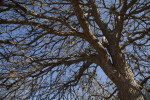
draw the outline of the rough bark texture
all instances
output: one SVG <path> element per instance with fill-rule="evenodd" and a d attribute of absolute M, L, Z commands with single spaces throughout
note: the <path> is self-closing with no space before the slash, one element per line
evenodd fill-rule
<path fill-rule="evenodd" d="M 141 91 L 141 86 L 135 81 L 133 73 L 129 67 L 127 66 L 123 66 L 126 67 L 127 67 L 123 74 L 118 73 L 117 71 L 113 71 L 111 74 L 111 72 L 109 73 L 106 68 L 107 65 L 108 67 L 111 65 L 105 64 L 106 65 L 101 68 L 104 70 L 104 71 L 108 76 L 116 85 L 119 91 L 118 95 L 120 99 L 121 100 L 145 100 L 143 95 Z M 123 71 L 123 67 L 122 69 L 119 69 Z"/>
<path fill-rule="evenodd" d="M 115 82 L 117 87 L 118 87 L 119 93 L 119 98 L 122 100 L 144 100 L 144 98 L 141 92 L 140 86 L 136 81 L 134 77 L 134 75 L 130 68 L 129 67 L 127 61 L 126 63 L 124 59 L 126 58 L 117 57 L 120 58 L 116 60 L 118 60 L 118 64 L 117 66 L 121 67 L 119 68 L 118 68 L 120 72 L 123 77 L 123 79 L 121 80 L 117 80 L 119 81 Z"/>
<path fill-rule="evenodd" d="M 120 78 L 116 83 L 115 81 L 115 83 L 118 88 L 119 92 L 119 96 L 121 100 L 144 100 L 144 98 L 141 92 L 140 86 L 136 81 L 133 73 L 129 67 L 128 63 L 125 60 L 125 58 L 121 52 L 117 55 L 113 55 L 118 58 L 115 61 L 114 59 L 115 63 L 114 66 L 116 67 L 123 77 L 122 81 Z"/>
<path fill-rule="evenodd" d="M 144 98 L 142 94 L 138 84 L 133 80 L 131 80 L 135 82 L 127 82 L 129 81 L 122 83 L 121 81 L 119 82 L 123 84 L 117 85 L 117 86 L 120 92 L 119 93 L 119 98 L 122 100 L 144 100 Z"/>

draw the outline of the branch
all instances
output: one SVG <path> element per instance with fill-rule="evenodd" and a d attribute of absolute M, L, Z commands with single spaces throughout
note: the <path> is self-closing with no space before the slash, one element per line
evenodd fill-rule
<path fill-rule="evenodd" d="M 142 6 L 144 7 L 140 7 L 142 8 L 138 10 L 136 9 L 131 12 L 125 16 L 125 19 L 129 18 L 128 17 L 133 15 L 136 14 L 140 13 L 149 9 L 149 6 Z"/>
<path fill-rule="evenodd" d="M 103 46 L 91 31 L 90 27 L 83 13 L 82 9 L 79 4 L 79 1 L 77 0 L 73 0 L 71 1 L 75 11 L 80 24 L 83 29 L 83 31 L 86 36 L 85 36 L 87 41 L 92 45 L 95 50 L 97 50 L 100 55 L 101 59 L 101 63 L 103 63 L 103 65 L 108 62 L 109 62 L 109 57 L 108 59 L 107 53 L 104 47 Z M 101 25 L 103 29 L 104 30 L 108 32 L 109 31 L 105 28 L 107 27 L 104 27 Z M 96 6 L 94 5 L 94 8 L 95 10 L 93 12 L 96 10 L 97 12 L 97 9 L 95 8 Z M 99 23 L 102 24 L 104 25 L 104 23 Z M 98 17 L 99 19 L 99 16 L 95 16 Z"/>
<path fill-rule="evenodd" d="M 78 75 L 75 76 L 75 79 L 70 81 L 65 84 L 64 85 L 64 86 L 68 86 L 66 87 L 71 86 L 76 86 L 84 72 L 84 71 L 93 63 L 88 60 L 84 65 L 83 63 L 83 65 L 79 70 Z M 77 83 L 74 83 L 75 82 Z M 72 84 L 73 83 L 75 84 Z"/>
<path fill-rule="evenodd" d="M 84 72 L 92 63 L 87 61 L 84 65 L 83 63 L 83 66 L 80 68 L 78 73 L 73 80 L 71 80 L 59 87 L 61 88 L 58 88 L 58 91 L 51 99 L 55 98 L 60 92 L 61 91 L 67 90 L 68 87 L 72 86 L 76 86 L 78 83 Z"/>
<path fill-rule="evenodd" d="M 40 68 L 36 68 L 36 66 L 33 66 L 37 69 L 33 69 L 29 71 L 27 72 L 29 73 L 25 73 L 20 76 L 19 74 L 14 74 L 17 76 L 12 76 L 11 74 L 13 73 L 11 73 L 9 77 L 9 75 L 7 76 L 0 76 L 0 78 L 1 80 L 6 79 L 7 79 L 7 81 L 12 78 L 17 78 L 21 79 L 29 77 L 37 77 L 46 72 L 51 71 L 54 67 L 62 65 L 65 65 L 70 66 L 70 65 L 78 63 L 82 61 L 86 61 L 87 59 L 87 63 L 85 64 L 81 67 L 77 76 L 75 76 L 75 80 L 70 81 L 65 84 L 67 87 L 68 85 L 68 84 L 76 81 L 80 81 L 79 80 L 83 73 L 88 67 L 89 66 L 91 65 L 91 61 L 93 60 L 89 60 L 94 58 L 92 57 L 96 57 L 93 54 L 89 55 L 82 55 L 82 53 L 80 57 L 80 55 L 73 55 L 62 59 L 57 61 L 54 61 L 46 63 L 40 63 L 40 60 L 36 60 L 34 58 L 31 63 L 37 63 L 41 66 Z M 7 86 L 11 87 L 18 82 L 20 81 L 18 80 L 15 81 L 10 84 L 12 85 L 6 85 L 8 84 L 4 82 L 0 84 L 0 86 Z M 79 57 L 78 59 L 72 60 L 68 60 L 71 59 L 73 57 Z"/>
<path fill-rule="evenodd" d="M 128 41 L 127 41 L 122 45 L 121 49 L 123 50 L 124 48 L 132 43 L 137 40 L 144 38 L 145 35 L 148 34 L 149 30 L 148 32 L 149 28 L 148 30 L 144 31 L 146 30 L 142 31 L 138 31 L 133 33 L 129 36 L 128 37 Z M 135 37 L 133 40 L 132 37 L 138 34 L 139 34 L 141 36 Z"/>
<path fill-rule="evenodd" d="M 27 21 L 22 21 L 10 20 L 6 20 L 0 19 L 0 24 L 16 24 L 27 25 L 31 25 L 42 28 L 43 29 L 48 31 L 50 35 L 51 34 L 54 34 L 60 36 L 76 36 L 83 37 L 82 33 L 78 32 L 74 30 L 75 31 L 62 32 L 58 32 L 60 31 L 53 30 L 53 27 L 51 27 L 48 25 L 42 24 L 37 22 Z M 41 34 L 40 38 L 42 36 Z M 47 32 L 46 34 L 48 34 Z M 2 42 L 1 40 L 0 42 Z"/>
<path fill-rule="evenodd" d="M 104 97 L 105 99 L 109 99 L 119 90 L 115 89 L 114 92 L 111 93 L 108 97 Z"/>
<path fill-rule="evenodd" d="M 90 35 L 91 34 L 91 30 L 89 25 L 86 19 L 84 14 L 83 13 L 83 9 L 80 7 L 79 2 L 78 0 L 71 0 L 71 2 L 75 11 L 77 17 L 80 24 L 83 29 L 83 31 L 86 35 Z"/>
<path fill-rule="evenodd" d="M 0 43 L 7 44 L 13 44 L 8 40 L 0 40 Z"/>
<path fill-rule="evenodd" d="M 91 0 L 90 5 L 91 3 L 92 10 L 92 14 L 94 18 L 94 19 L 101 30 L 103 32 L 104 36 L 107 36 L 105 37 L 109 40 L 108 41 L 114 40 L 110 38 L 112 38 L 110 32 L 111 34 L 111 31 L 109 27 L 107 25 L 102 19 L 100 16 L 100 12 L 98 11 L 96 3 L 95 4 L 94 0 Z"/>
<path fill-rule="evenodd" d="M 5 4 L 5 7 L 14 8 L 20 9 L 20 10 L 24 11 L 26 15 L 31 15 L 37 18 L 41 18 L 50 20 L 54 20 L 60 22 L 64 25 L 66 26 L 73 31 L 78 31 L 76 29 L 71 26 L 66 22 L 63 20 L 62 19 L 49 16 L 47 16 L 43 14 L 38 14 L 32 11 L 31 11 L 20 5 L 16 2 L 15 3 L 16 5 L 9 4 Z M 13 0 L 13 2 L 14 2 L 14 1 Z"/>
<path fill-rule="evenodd" d="M 140 84 L 142 86 L 143 88 L 143 86 L 150 78 L 150 76 L 149 76 L 145 78 Z"/>
<path fill-rule="evenodd" d="M 123 28 L 123 24 L 125 19 L 124 17 L 126 16 L 124 16 L 129 8 L 135 4 L 137 0 L 133 0 L 128 4 L 127 5 L 127 0 L 124 0 L 123 6 L 119 13 L 120 13 L 120 19 L 118 23 L 116 25 L 114 31 L 116 35 L 117 33 L 116 37 L 117 35 L 116 39 L 117 37 L 117 43 L 118 45 L 121 37 L 121 36 Z M 117 32 L 116 33 L 116 31 L 117 31 Z"/>

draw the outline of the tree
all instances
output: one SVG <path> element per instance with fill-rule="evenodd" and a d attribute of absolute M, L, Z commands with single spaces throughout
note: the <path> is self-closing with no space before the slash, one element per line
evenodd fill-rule
<path fill-rule="evenodd" d="M 148 50 L 150 49 L 150 36 L 149 32 L 150 28 L 148 25 L 150 19 L 149 15 L 150 9 L 149 10 L 150 2 L 146 0 L 71 0 L 6 0 L 0 7 L 0 29 L 0 72 L 0 95 L 2 99 L 7 98 L 13 98 L 17 99 L 21 98 L 26 99 L 24 98 L 58 99 L 62 98 L 66 99 L 69 95 L 73 99 L 78 98 L 80 94 L 84 100 L 86 96 L 90 99 L 95 98 L 100 99 L 119 98 L 122 100 L 145 100 L 142 91 L 149 91 L 147 84 L 150 78 L 149 74 L 150 54 Z M 100 67 L 109 79 L 103 83 L 98 79 L 101 72 Z"/>

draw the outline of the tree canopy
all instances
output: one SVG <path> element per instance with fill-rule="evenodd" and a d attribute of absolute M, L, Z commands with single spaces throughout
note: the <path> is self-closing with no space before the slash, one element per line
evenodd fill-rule
<path fill-rule="evenodd" d="M 0 98 L 5 99 L 11 98 L 20 99 L 60 99 L 81 100 L 90 99 L 88 100 L 97 99 L 107 99 L 114 98 L 112 99 L 131 100 L 143 100 L 149 96 L 150 88 L 147 86 L 149 85 L 150 73 L 150 30 L 150 1 L 148 0 L 5 0 L 0 5 Z M 127 96 L 129 98 L 124 98 L 123 96 Z"/>

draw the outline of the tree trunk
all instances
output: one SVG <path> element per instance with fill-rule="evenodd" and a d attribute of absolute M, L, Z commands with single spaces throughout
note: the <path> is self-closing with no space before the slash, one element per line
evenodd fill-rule
<path fill-rule="evenodd" d="M 133 82 L 128 81 L 128 79 L 123 81 L 126 81 L 124 82 L 123 82 L 119 80 L 118 81 L 119 85 L 118 83 L 117 86 L 119 91 L 118 95 L 120 99 L 121 100 L 145 100 L 140 88 L 140 86 L 134 81 L 136 80 L 130 80 Z"/>
<path fill-rule="evenodd" d="M 119 48 L 119 47 L 113 48 L 116 46 L 111 47 L 114 49 L 108 50 L 111 52 L 111 56 L 113 61 L 113 65 L 120 75 L 121 78 L 117 78 L 119 79 L 117 80 L 112 79 L 112 80 L 116 85 L 119 91 L 119 96 L 120 100 L 145 100 L 143 95 L 141 91 L 141 86 L 136 82 L 134 74 L 129 66 L 129 65 L 125 58 L 124 54 Z"/>
<path fill-rule="evenodd" d="M 137 84 L 135 84 L 133 85 L 135 86 L 131 85 L 131 83 L 125 83 L 123 84 L 119 85 L 121 86 L 117 86 L 119 90 L 119 94 L 118 95 L 120 99 L 121 100 L 145 100 L 144 97 L 141 92 Z"/>
<path fill-rule="evenodd" d="M 111 56 L 111 60 L 110 58 L 105 50 L 99 42 L 95 42 L 96 39 L 94 39 L 95 37 L 90 36 L 92 37 L 89 41 L 92 46 L 99 52 L 99 57 L 95 57 L 95 59 L 93 59 L 96 64 L 100 65 L 102 69 L 105 73 L 113 82 L 115 84 L 119 91 L 119 98 L 122 100 L 145 100 L 143 95 L 142 94 L 140 87 L 140 85 L 136 82 L 134 74 L 131 69 L 128 63 L 125 58 L 123 51 L 123 49 L 121 52 L 120 47 L 119 47 L 113 43 L 111 44 L 113 45 L 109 45 L 108 52 L 109 52 Z"/>
<path fill-rule="evenodd" d="M 116 63 L 112 64 L 110 62 L 106 62 L 103 64 L 104 63 L 100 61 L 100 60 L 95 59 L 95 61 L 97 60 L 97 62 L 95 63 L 99 64 L 105 73 L 115 84 L 119 91 L 118 95 L 120 99 L 121 100 L 145 100 L 143 95 L 141 91 L 141 87 L 136 81 L 133 73 L 123 55 L 124 54 L 118 53 L 118 55 L 114 55 L 118 57 L 115 60 L 114 58 L 114 62 Z"/>

